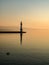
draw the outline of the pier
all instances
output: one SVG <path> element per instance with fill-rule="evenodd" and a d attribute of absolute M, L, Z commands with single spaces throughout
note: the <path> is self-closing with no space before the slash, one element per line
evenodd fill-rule
<path fill-rule="evenodd" d="M 22 22 L 20 22 L 20 31 L 0 31 L 0 33 L 25 33 L 27 32 L 24 32 L 22 26 Z"/>

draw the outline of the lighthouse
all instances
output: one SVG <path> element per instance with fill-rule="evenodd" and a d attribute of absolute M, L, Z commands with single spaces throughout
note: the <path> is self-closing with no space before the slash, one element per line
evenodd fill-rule
<path fill-rule="evenodd" d="M 21 34 L 23 29 L 22 28 L 22 22 L 21 20 L 20 26 L 20 30 Z"/>

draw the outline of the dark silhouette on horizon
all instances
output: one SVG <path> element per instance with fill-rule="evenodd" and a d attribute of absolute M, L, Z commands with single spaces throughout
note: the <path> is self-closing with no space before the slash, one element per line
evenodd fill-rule
<path fill-rule="evenodd" d="M 23 31 L 22 24 L 22 20 L 20 23 L 20 31 L 0 31 L 0 33 L 19 33 L 20 35 L 20 43 L 22 46 L 22 37 L 23 33 L 27 33 Z"/>
<path fill-rule="evenodd" d="M 27 33 L 22 30 L 22 20 L 20 23 L 20 31 L 0 31 L 0 33 Z"/>

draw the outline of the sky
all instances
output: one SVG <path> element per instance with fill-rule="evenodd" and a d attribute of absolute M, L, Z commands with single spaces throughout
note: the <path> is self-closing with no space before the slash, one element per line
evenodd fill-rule
<path fill-rule="evenodd" d="M 0 0 L 0 26 L 14 26 L 18 27 L 21 21 L 23 22 L 23 27 L 30 28 L 49 28 L 49 0 Z"/>

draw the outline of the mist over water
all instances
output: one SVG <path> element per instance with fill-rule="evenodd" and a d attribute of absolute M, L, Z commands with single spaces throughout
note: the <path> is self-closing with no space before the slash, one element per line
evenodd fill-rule
<path fill-rule="evenodd" d="M 0 26 L 0 31 L 17 31 L 21 28 L 15 26 Z"/>
<path fill-rule="evenodd" d="M 22 39 L 22 46 L 20 43 L 20 34 L 0 34 L 0 65 L 49 65 L 49 30 L 43 29 L 24 29 L 24 31 L 28 32 L 25 34 L 23 34 Z M 8 52 L 11 54 L 9 56 L 5 54 Z"/>

